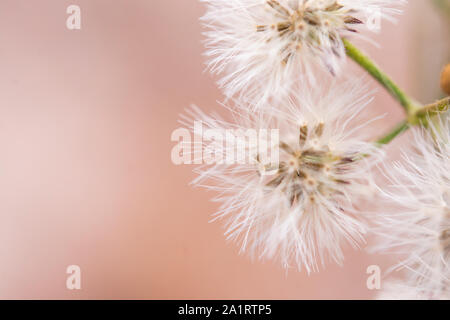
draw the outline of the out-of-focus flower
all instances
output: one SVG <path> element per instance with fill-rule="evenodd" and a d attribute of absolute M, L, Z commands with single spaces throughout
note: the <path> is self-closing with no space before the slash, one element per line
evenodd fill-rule
<path fill-rule="evenodd" d="M 371 168 L 383 158 L 383 151 L 364 139 L 364 125 L 354 126 L 349 123 L 370 103 L 369 95 L 357 85 L 333 85 L 329 90 L 297 91 L 298 97 L 262 108 L 265 112 L 253 114 L 245 104 L 232 110 L 236 122 L 228 123 L 216 116 L 210 117 L 195 108 L 185 120 L 201 120 L 206 130 L 234 130 L 235 134 L 226 136 L 215 135 L 213 145 L 220 148 L 220 155 L 230 151 L 228 142 L 241 139 L 243 132 L 277 129 L 279 139 L 275 141 L 260 135 L 257 146 L 248 144 L 246 148 L 250 161 L 236 165 L 216 164 L 203 166 L 196 170 L 199 175 L 193 183 L 215 191 L 220 194 L 214 199 L 222 204 L 216 218 L 226 220 L 226 236 L 241 243 L 243 251 L 248 251 L 259 258 L 271 258 L 278 256 L 285 267 L 295 264 L 300 270 L 303 266 L 308 272 L 317 271 L 328 259 L 340 264 L 343 260 L 342 243 L 348 243 L 355 247 L 362 241 L 365 230 L 364 222 L 357 217 L 354 202 L 362 197 L 371 196 L 373 191 Z M 269 154 L 277 154 L 279 159 L 275 162 L 265 160 Z M 211 147 L 211 143 L 205 143 L 205 150 Z"/>
<path fill-rule="evenodd" d="M 317 70 L 316 65 L 323 66 L 333 74 L 338 73 L 342 64 L 345 60 L 345 50 L 341 38 L 351 34 L 360 36 L 356 31 L 364 25 L 367 29 L 378 30 L 381 19 L 392 19 L 392 15 L 399 14 L 398 5 L 406 1 L 403 0 L 235 0 L 200 0 L 207 4 L 208 10 L 202 19 L 209 30 L 205 33 L 207 38 L 206 44 L 210 70 L 221 75 L 220 85 L 228 97 L 238 97 L 248 100 L 254 107 L 258 107 L 272 96 L 280 96 L 289 92 L 296 78 L 303 74 L 308 81 L 314 80 Z"/>
<path fill-rule="evenodd" d="M 413 286 L 408 285 L 399 280 L 392 280 L 387 282 L 383 285 L 382 289 L 376 297 L 377 300 L 427 300 L 430 298 L 425 293 L 418 288 Z M 447 295 L 442 295 L 437 299 L 442 300 L 449 300 L 450 297 L 447 292 Z"/>
<path fill-rule="evenodd" d="M 374 231 L 382 236 L 383 240 L 376 249 L 399 254 L 404 259 L 392 269 L 404 269 L 407 275 L 405 285 L 415 289 L 418 297 L 430 299 L 440 299 L 450 296 L 450 121 L 447 114 L 430 123 L 430 129 L 418 128 L 413 128 L 415 151 L 404 153 L 403 162 L 397 162 L 387 172 L 391 182 L 390 188 L 385 189 L 382 194 L 386 200 L 383 204 L 383 209 L 379 214 L 379 227 Z"/>

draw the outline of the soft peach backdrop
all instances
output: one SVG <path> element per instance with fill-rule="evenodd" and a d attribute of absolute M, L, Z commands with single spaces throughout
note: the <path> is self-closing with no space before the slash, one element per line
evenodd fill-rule
<path fill-rule="evenodd" d="M 204 71 L 199 18 L 205 10 L 197 0 L 0 0 L 0 298 L 148 298 L 171 299 L 242 298 L 259 299 L 370 298 L 375 294 L 366 289 L 366 267 L 372 264 L 386 265 L 383 257 L 348 250 L 344 267 L 331 265 L 321 273 L 308 276 L 293 270 L 286 274 L 277 262 L 253 262 L 246 256 L 239 255 L 235 244 L 225 242 L 221 223 L 207 223 L 216 208 L 209 200 L 213 194 L 187 186 L 192 177 L 191 167 L 173 165 L 170 160 L 170 134 L 177 126 L 178 113 L 193 102 L 207 109 L 216 109 L 221 96 L 211 76 Z M 436 21 L 441 17 L 422 0 L 410 0 L 411 4 L 397 26 L 383 23 L 382 33 L 375 37 L 382 48 L 365 45 L 366 50 L 408 91 L 421 99 L 435 99 L 439 94 L 437 87 L 440 66 L 447 58 L 443 39 L 448 39 L 447 25 Z M 389 112 L 384 125 L 388 126 L 400 119 L 402 112 L 381 89 L 373 107 L 378 113 Z M 75 3 L 82 8 L 82 31 L 70 31 L 65 28 L 66 7 Z M 66 290 L 66 267 L 73 263 L 82 268 L 82 291 Z M 426 42 L 426 51 L 420 48 Z"/>

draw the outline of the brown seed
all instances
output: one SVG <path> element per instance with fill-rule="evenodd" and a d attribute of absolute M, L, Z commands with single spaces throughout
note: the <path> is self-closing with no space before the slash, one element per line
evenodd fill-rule
<path fill-rule="evenodd" d="M 277 31 L 281 32 L 279 33 L 286 31 L 291 27 L 291 23 L 289 22 L 281 22 L 277 24 Z"/>
<path fill-rule="evenodd" d="M 322 122 L 321 122 L 316 126 L 315 131 L 315 133 L 317 137 L 321 137 L 323 133 L 325 124 Z"/>
<path fill-rule="evenodd" d="M 343 6 L 338 4 L 336 1 L 335 3 L 334 3 L 324 10 L 327 11 L 336 11 L 342 8 L 343 8 Z"/>
<path fill-rule="evenodd" d="M 281 16 L 289 17 L 290 14 L 288 10 L 279 3 L 278 1 L 274 0 L 270 0 L 266 2 L 268 3 L 267 4 L 280 14 L 283 15 Z"/>
<path fill-rule="evenodd" d="M 310 15 L 308 15 L 304 17 L 304 21 L 310 25 L 315 26 L 320 25 L 320 21 L 316 16 Z"/>
<path fill-rule="evenodd" d="M 285 177 L 286 176 L 282 174 L 280 175 L 279 175 L 267 183 L 266 186 L 275 188 L 279 186 L 283 181 Z"/>
<path fill-rule="evenodd" d="M 441 235 L 439 239 L 442 241 L 447 240 L 445 239 L 450 239 L 450 229 L 446 230 L 444 230 Z"/>
<path fill-rule="evenodd" d="M 300 131 L 299 142 L 300 146 L 302 146 L 304 145 L 308 135 L 308 126 L 305 124 L 300 127 Z"/>
<path fill-rule="evenodd" d="M 361 24 L 364 23 L 360 20 L 356 18 L 351 16 L 348 16 L 344 18 L 344 22 L 347 24 Z"/>
<path fill-rule="evenodd" d="M 284 151 L 289 154 L 294 155 L 295 155 L 295 151 L 286 143 L 285 142 L 281 142 L 280 145 L 280 149 Z"/>
<path fill-rule="evenodd" d="M 266 31 L 268 27 L 265 25 L 258 25 L 256 28 L 257 32 L 262 32 Z"/>
<path fill-rule="evenodd" d="M 441 77 L 441 87 L 444 92 L 450 95 L 450 64 L 449 64 L 445 67 L 444 68 Z"/>

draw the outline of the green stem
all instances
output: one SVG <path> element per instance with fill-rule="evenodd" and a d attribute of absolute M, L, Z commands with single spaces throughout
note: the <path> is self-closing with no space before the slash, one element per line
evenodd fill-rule
<path fill-rule="evenodd" d="M 347 39 L 343 38 L 343 42 L 346 49 L 347 55 L 364 69 L 382 85 L 395 99 L 399 101 L 402 106 L 406 111 L 410 115 L 416 112 L 419 107 L 415 101 L 409 97 L 392 81 L 388 75 L 381 71 L 379 67 L 367 56 L 363 53 L 351 43 Z"/>
<path fill-rule="evenodd" d="M 404 132 L 409 129 L 409 127 L 413 125 L 426 124 L 428 117 L 436 115 L 440 113 L 448 111 L 450 107 L 450 97 L 448 97 L 433 103 L 425 106 L 419 109 L 407 119 L 398 124 L 393 130 L 386 135 L 379 139 L 377 142 L 378 145 L 384 145 L 388 144 Z"/>
<path fill-rule="evenodd" d="M 388 144 L 404 132 L 409 129 L 410 124 L 406 119 L 399 124 L 390 132 L 386 135 L 378 140 L 377 144 L 381 145 L 385 145 Z"/>
<path fill-rule="evenodd" d="M 425 124 L 429 116 L 432 116 L 449 110 L 450 102 L 450 97 L 441 100 L 431 104 L 423 106 L 416 102 L 411 98 L 392 81 L 389 76 L 382 71 L 380 69 L 370 58 L 363 53 L 350 42 L 347 39 L 343 38 L 343 42 L 348 56 L 364 69 L 386 89 L 401 105 L 407 113 L 407 119 L 400 123 L 391 131 L 376 142 L 379 145 L 384 145 L 388 144 L 408 129 L 413 125 Z"/>
<path fill-rule="evenodd" d="M 424 120 L 422 119 L 426 119 L 427 116 L 432 116 L 437 114 L 440 113 L 448 111 L 450 107 L 450 97 L 447 97 L 443 99 L 431 104 L 425 106 L 417 111 L 414 116 L 417 121 Z"/>

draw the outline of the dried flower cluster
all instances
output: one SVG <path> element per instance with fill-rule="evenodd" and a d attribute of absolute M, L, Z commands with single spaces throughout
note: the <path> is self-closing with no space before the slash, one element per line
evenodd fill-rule
<path fill-rule="evenodd" d="M 286 268 L 293 263 L 300 269 L 304 266 L 308 272 L 315 271 L 329 259 L 342 264 L 343 256 L 341 246 L 344 241 L 355 247 L 364 240 L 365 224 L 358 218 L 353 205 L 356 200 L 371 195 L 374 189 L 371 170 L 383 157 L 383 151 L 372 143 L 362 140 L 364 125 L 352 129 L 346 121 L 358 114 L 369 102 L 368 94 L 358 84 L 343 86 L 335 86 L 326 93 L 306 90 L 285 103 L 282 110 L 264 105 L 265 112 L 255 116 L 246 105 L 239 105 L 233 123 L 225 123 L 198 111 L 190 116 L 202 120 L 208 129 L 231 128 L 243 133 L 249 128 L 257 130 L 262 128 L 279 130 L 279 141 L 263 141 L 267 148 L 267 154 L 280 154 L 278 163 L 263 160 L 251 145 L 248 152 L 257 161 L 231 166 L 222 163 L 197 169 L 199 176 L 193 184 L 208 186 L 220 194 L 215 200 L 223 203 L 217 217 L 226 219 L 227 237 L 241 243 L 243 251 L 247 250 L 259 258 L 278 256 Z"/>
<path fill-rule="evenodd" d="M 233 121 L 227 121 L 194 108 L 184 120 L 188 122 L 199 120 L 210 130 L 227 130 L 228 134 L 201 146 L 205 151 L 214 146 L 222 154 L 232 151 L 229 141 L 241 141 L 242 133 L 251 130 L 277 130 L 279 140 L 259 139 L 257 145 L 243 145 L 250 161 L 231 164 L 220 162 L 199 167 L 195 184 L 218 192 L 214 200 L 222 204 L 214 219 L 225 219 L 226 237 L 239 242 L 242 249 L 259 258 L 279 258 L 285 267 L 293 266 L 312 272 L 318 271 L 329 260 L 342 264 L 344 244 L 356 247 L 363 242 L 368 227 L 356 205 L 360 200 L 372 201 L 375 194 L 381 195 L 383 206 L 376 216 L 374 231 L 384 239 L 378 248 L 403 254 L 405 258 L 396 268 L 402 267 L 408 272 L 407 281 L 392 284 L 383 297 L 405 296 L 406 287 L 410 297 L 440 299 L 449 297 L 450 279 L 450 127 L 447 113 L 429 115 L 426 126 L 414 128 L 414 148 L 405 149 L 403 160 L 392 165 L 386 164 L 383 149 L 367 136 L 367 120 L 358 125 L 356 121 L 372 98 L 360 81 L 331 81 L 329 86 L 320 81 L 324 76 L 337 79 L 347 56 L 343 40 L 351 35 L 366 39 L 363 31 L 370 31 L 369 24 L 376 18 L 391 20 L 404 0 L 200 0 L 207 4 L 208 10 L 203 20 L 209 31 L 205 32 L 209 70 L 222 76 L 219 84 L 224 91 Z M 391 182 L 390 186 L 377 185 L 374 181 L 373 167 L 380 166 Z M 278 155 L 276 164 L 261 156 L 261 144 L 265 153 Z"/>
<path fill-rule="evenodd" d="M 375 29 L 380 19 L 390 19 L 399 12 L 395 7 L 405 1 L 399 0 L 269 0 L 201 0 L 208 5 L 208 13 L 202 18 L 208 28 L 206 45 L 208 49 L 206 55 L 210 58 L 209 67 L 212 72 L 222 75 L 219 85 L 223 88 L 226 95 L 230 97 L 238 96 L 250 102 L 253 108 L 258 108 L 263 100 L 289 94 L 298 77 L 302 75 L 312 83 L 318 66 L 324 66 L 326 70 L 334 74 L 338 73 L 345 60 L 345 51 L 341 37 L 350 34 L 364 38 L 357 31 L 364 25 L 367 31 Z"/>

